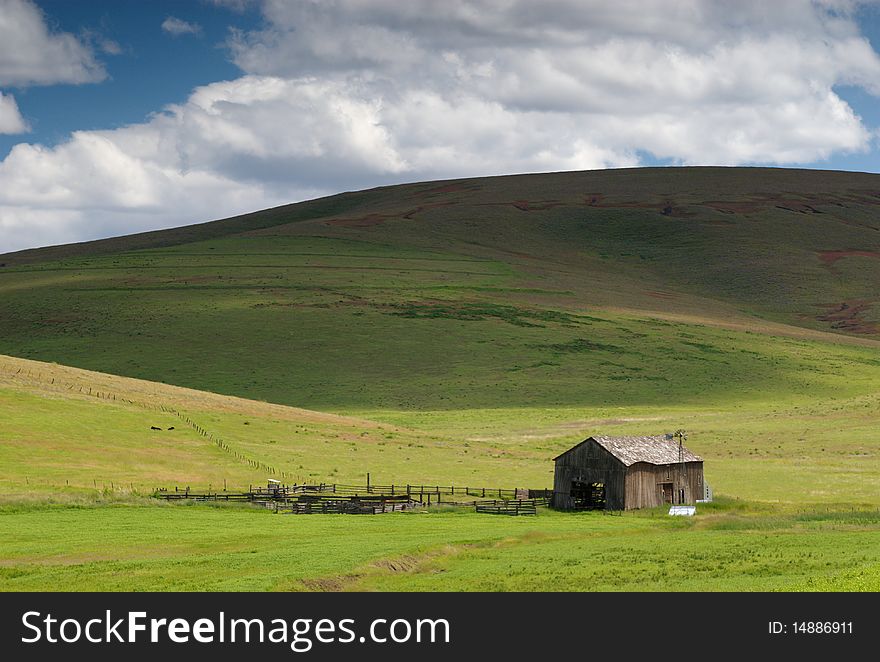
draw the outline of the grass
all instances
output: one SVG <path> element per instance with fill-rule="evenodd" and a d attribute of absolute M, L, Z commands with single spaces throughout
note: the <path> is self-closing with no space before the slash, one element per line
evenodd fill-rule
<path fill-rule="evenodd" d="M 8 357 L 0 362 L 0 407 L 6 424 L 0 452 L 0 522 L 5 534 L 0 544 L 0 590 L 878 590 L 876 569 L 880 553 L 880 470 L 872 444 L 878 403 L 875 396 L 717 410 L 710 408 L 511 409 L 420 412 L 373 412 L 374 421 L 316 413 Z M 671 519 L 656 510 L 623 515 L 543 513 L 536 518 L 492 517 L 444 507 L 435 512 L 367 517 L 333 516 L 276 516 L 244 506 L 220 507 L 157 504 L 142 496 L 158 484 L 178 481 L 200 487 L 263 482 L 268 474 L 234 458 L 180 422 L 168 409 L 184 413 L 247 457 L 303 474 L 302 479 L 362 483 L 364 470 L 380 467 L 374 483 L 405 478 L 483 485 L 550 485 L 551 456 L 592 431 L 664 430 L 676 421 L 688 421 L 692 447 L 706 458 L 707 478 L 721 496 L 716 503 L 700 506 L 695 520 Z M 148 429 L 156 422 L 175 431 Z M 751 434 L 765 435 L 757 447 Z"/>
<path fill-rule="evenodd" d="M 238 507 L 116 505 L 99 507 L 0 508 L 4 532 L 0 584 L 1 590 L 412 590 L 425 591 L 448 590 L 813 590 L 877 589 L 876 566 L 880 545 L 875 511 L 869 523 L 856 513 L 840 516 L 833 513 L 805 522 L 793 515 L 777 516 L 769 526 L 763 526 L 766 515 L 752 513 L 748 526 L 724 528 L 726 514 L 699 516 L 693 521 L 670 520 L 655 513 L 611 517 L 593 513 L 577 514 L 543 513 L 533 518 L 511 518 L 450 511 L 367 517 L 335 516 L 277 516 Z"/>
<path fill-rule="evenodd" d="M 880 397 L 874 393 L 844 397 L 846 388 L 858 388 L 861 383 L 854 374 L 846 386 L 821 372 L 814 375 L 840 385 L 833 394 L 792 393 L 729 402 L 619 407 L 536 407 L 419 411 L 362 410 L 339 416 L 245 400 L 8 357 L 0 361 L 0 412 L 5 422 L 0 450 L 0 483 L 8 495 L 60 489 L 118 489 L 148 493 L 157 487 L 242 488 L 274 476 L 297 482 L 363 483 L 369 470 L 375 483 L 454 484 L 459 486 L 544 488 L 552 486 L 552 458 L 591 433 L 630 434 L 685 428 L 689 433 L 688 446 L 706 459 L 706 478 L 718 494 L 771 503 L 824 504 L 835 503 L 880 504 L 880 467 L 875 438 Z M 211 434 L 204 438 L 187 420 Z M 867 371 L 862 389 L 873 384 Z M 253 466 L 274 467 L 275 475 Z"/>
<path fill-rule="evenodd" d="M 204 226 L 3 257 L 0 272 L 0 353 L 325 411 L 451 409 L 532 406 L 650 405 L 672 400 L 740 398 L 743 391 L 787 392 L 791 376 L 815 372 L 816 362 L 835 361 L 818 346 L 802 353 L 796 346 L 745 334 L 756 329 L 822 343 L 821 329 L 851 334 L 863 360 L 875 360 L 873 296 L 880 278 L 880 260 L 857 254 L 828 263 L 820 257 L 829 249 L 869 254 L 875 247 L 873 176 L 810 171 L 706 169 L 615 171 L 481 179 L 441 187 L 425 184 L 390 187 L 287 207 Z M 672 200 L 676 215 L 661 214 Z M 822 213 L 791 211 L 806 206 Z"/>
<path fill-rule="evenodd" d="M 343 195 L 189 228 L 0 256 L 0 355 L 0 470 L 5 540 L 0 542 L 2 588 L 330 590 L 794 590 L 877 589 L 880 464 L 876 439 L 880 394 L 876 195 L 876 176 L 810 171 L 706 168 L 571 173 L 416 184 Z M 298 482 L 362 483 L 369 470 L 375 483 L 435 483 L 493 487 L 550 487 L 553 457 L 590 434 L 652 434 L 682 428 L 689 432 L 688 446 L 706 459 L 706 478 L 723 500 L 685 523 L 650 513 L 616 518 L 549 513 L 532 520 L 508 520 L 454 511 L 370 518 L 276 518 L 250 509 L 152 506 L 142 498 L 159 485 L 237 489 L 279 475 Z"/>

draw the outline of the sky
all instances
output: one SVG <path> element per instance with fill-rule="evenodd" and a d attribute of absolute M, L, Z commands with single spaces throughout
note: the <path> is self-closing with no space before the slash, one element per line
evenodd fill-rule
<path fill-rule="evenodd" d="M 761 165 L 880 172 L 880 2 L 849 0 L 294 0 L 0 0 L 0 253 L 195 223 L 344 191 L 403 182 L 516 173 L 662 165 Z"/>

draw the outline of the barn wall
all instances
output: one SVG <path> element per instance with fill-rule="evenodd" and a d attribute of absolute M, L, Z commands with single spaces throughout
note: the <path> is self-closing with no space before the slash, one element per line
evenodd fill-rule
<path fill-rule="evenodd" d="M 663 504 L 662 490 L 661 483 L 666 482 L 672 482 L 674 474 L 669 465 L 653 465 L 646 463 L 636 463 L 628 468 L 626 479 L 626 500 L 625 505 L 626 509 L 654 507 Z"/>
<path fill-rule="evenodd" d="M 664 465 L 655 465 L 648 463 L 637 463 L 627 468 L 624 464 L 598 443 L 590 439 L 568 451 L 557 459 L 555 467 L 553 506 L 562 510 L 571 510 L 574 506 L 569 492 L 573 481 L 588 483 L 599 482 L 605 485 L 607 510 L 617 510 L 656 507 L 664 504 L 662 483 L 673 482 L 673 502 L 679 504 L 679 489 L 685 489 L 684 504 L 692 504 L 703 495 L 703 462 L 684 462 L 684 469 L 680 464 Z"/>
<path fill-rule="evenodd" d="M 636 463 L 628 468 L 625 481 L 626 488 L 625 509 L 656 507 L 664 504 L 661 484 L 669 482 L 673 483 L 673 493 L 674 503 L 679 504 L 679 489 L 685 489 L 684 504 L 693 504 L 697 498 L 702 498 L 703 490 L 703 462 L 689 462 L 684 464 L 684 472 L 681 465 L 654 465 L 646 463 Z"/>
<path fill-rule="evenodd" d="M 589 440 L 564 454 L 556 460 L 554 479 L 554 507 L 563 510 L 572 510 L 573 504 L 570 495 L 571 482 L 576 481 L 588 483 L 596 482 L 605 484 L 606 510 L 622 510 L 625 506 L 625 486 L 626 470 L 623 464 L 595 441 Z"/>

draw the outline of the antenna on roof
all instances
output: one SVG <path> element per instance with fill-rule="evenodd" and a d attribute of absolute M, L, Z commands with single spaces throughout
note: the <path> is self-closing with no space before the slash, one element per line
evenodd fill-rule
<path fill-rule="evenodd" d="M 686 431 L 682 429 L 677 429 L 672 435 L 673 438 L 678 437 L 679 441 L 679 477 L 681 484 L 685 484 L 685 476 L 683 454 L 683 440 L 687 439 L 687 435 Z M 684 503 L 683 489 L 679 488 L 681 491 L 680 502 Z"/>

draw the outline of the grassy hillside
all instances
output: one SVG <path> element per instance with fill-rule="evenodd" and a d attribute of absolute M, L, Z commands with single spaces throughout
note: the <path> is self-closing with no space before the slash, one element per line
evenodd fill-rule
<path fill-rule="evenodd" d="M 586 408 L 540 408 L 376 413 L 384 422 L 325 414 L 4 356 L 0 361 L 0 528 L 0 590 L 880 590 L 877 507 L 880 503 L 880 469 L 875 438 L 880 395 L 853 393 L 870 385 L 870 367 L 845 390 L 840 379 L 834 396 L 780 390 L 778 398 L 729 405 Z M 297 480 L 361 482 L 367 469 L 379 480 L 511 486 L 550 484 L 551 457 L 588 433 L 666 430 L 682 423 L 690 430 L 689 446 L 705 457 L 707 476 L 720 498 L 686 522 L 651 510 L 614 516 L 550 513 L 515 520 L 451 510 L 372 517 L 329 516 L 279 517 L 244 506 L 218 507 L 158 504 L 143 497 L 158 485 L 238 487 L 287 472 Z M 863 348 L 801 343 L 804 356 L 822 348 L 813 383 L 829 380 Z M 680 564 L 668 563 L 668 546 L 680 549 Z"/>
<path fill-rule="evenodd" d="M 0 357 L 0 501 L 41 500 L 48 496 L 130 493 L 150 494 L 156 487 L 241 488 L 273 477 L 296 482 L 332 482 L 362 484 L 368 470 L 376 483 L 454 484 L 487 487 L 552 487 L 552 458 L 591 433 L 640 433 L 685 427 L 691 434 L 687 445 L 706 459 L 706 478 L 721 496 L 799 506 L 822 504 L 880 505 L 880 457 L 877 452 L 876 433 L 880 396 L 876 391 L 876 366 L 865 362 L 862 348 L 800 343 L 798 349 L 808 379 L 791 375 L 763 399 L 730 397 L 730 401 L 605 407 L 523 407 L 422 411 L 371 411 L 349 418 L 9 357 Z M 794 341 L 779 338 L 779 354 Z M 842 379 L 841 365 L 853 365 Z"/>
<path fill-rule="evenodd" d="M 787 375 L 811 373 L 787 350 L 769 357 L 764 339 L 708 330 L 706 325 L 813 339 L 830 330 L 876 348 L 873 303 L 880 280 L 876 176 L 814 171 L 700 168 L 627 170 L 505 177 L 389 187 L 300 204 L 200 226 L 0 257 L 0 352 L 274 402 L 324 410 L 399 409 L 652 404 L 738 397 L 774 390 Z"/>
<path fill-rule="evenodd" d="M 0 589 L 496 590 L 683 589 L 880 590 L 877 508 L 880 504 L 880 336 L 875 305 L 880 281 L 880 180 L 875 175 L 760 169 L 681 168 L 549 174 L 415 184 L 347 194 L 187 228 L 0 256 L 0 510 Z M 655 434 L 679 428 L 689 430 L 688 446 L 705 458 L 707 480 L 721 499 L 686 522 L 650 511 L 617 516 L 551 513 L 516 521 L 453 511 L 375 517 L 277 517 L 249 509 L 158 505 L 142 497 L 157 486 L 240 487 L 267 479 L 361 483 L 368 470 L 375 482 L 550 487 L 553 456 L 592 433 Z M 681 567 L 667 561 L 669 543 L 684 552 Z"/>

